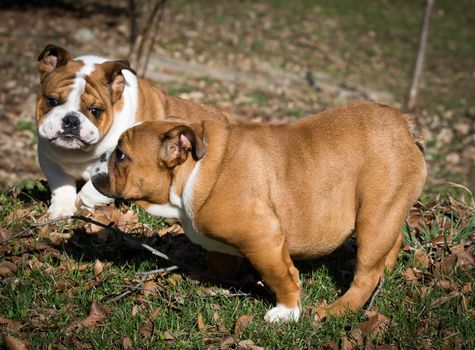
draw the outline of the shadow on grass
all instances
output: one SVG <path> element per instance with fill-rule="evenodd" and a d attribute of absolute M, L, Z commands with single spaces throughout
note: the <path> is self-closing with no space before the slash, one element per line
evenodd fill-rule
<path fill-rule="evenodd" d="M 161 237 L 155 235 L 150 237 L 141 232 L 121 233 L 108 230 L 103 230 L 95 234 L 88 234 L 84 227 L 78 227 L 71 230 L 71 238 L 66 242 L 54 247 L 79 262 L 107 261 L 117 266 L 128 266 L 134 271 L 143 269 L 142 264 L 152 269 L 156 269 L 170 266 L 172 263 L 164 259 L 155 256 L 140 245 L 144 243 L 171 257 L 174 261 L 179 261 L 196 268 L 195 272 L 184 269 L 176 270 L 191 279 L 217 286 L 251 294 L 258 299 L 265 299 L 271 302 L 275 302 L 273 293 L 268 289 L 257 283 L 261 279 L 259 275 L 246 259 L 235 276 L 213 276 L 207 272 L 207 264 L 206 251 L 200 247 L 190 242 L 185 235 L 167 234 Z M 353 278 L 356 253 L 355 239 L 350 239 L 341 247 L 329 255 L 318 259 L 306 261 L 295 261 L 296 266 L 301 274 L 308 274 L 321 267 L 325 267 L 334 282 L 337 289 L 343 292 L 347 290 Z M 32 183 L 26 183 L 9 192 L 11 196 L 25 203 L 32 202 L 42 202 L 47 204 L 50 196 L 49 190 L 45 181 L 37 181 Z M 196 270 L 203 272 L 198 274 Z"/>
<path fill-rule="evenodd" d="M 172 235 L 168 234 L 162 237 L 140 237 L 134 234 L 122 234 L 110 232 L 104 232 L 94 236 L 89 235 L 82 229 L 77 229 L 69 241 L 57 247 L 77 261 L 88 262 L 93 262 L 97 259 L 110 262 L 115 265 L 122 265 L 131 266 L 136 271 L 144 262 L 152 269 L 156 269 L 171 266 L 170 262 L 155 256 L 142 248 L 140 244 L 144 243 L 164 253 L 174 259 L 192 266 L 198 270 L 190 271 L 186 269 L 179 269 L 177 273 L 183 274 L 189 279 L 216 287 L 229 289 L 233 292 L 249 293 L 258 300 L 265 300 L 270 303 L 275 303 L 275 297 L 268 287 L 262 287 L 260 276 L 247 260 L 244 260 L 238 272 L 232 276 L 217 276 L 207 272 L 207 264 L 206 251 L 188 240 L 185 235 Z M 322 266 L 326 268 L 337 289 L 343 292 L 347 290 L 353 278 L 356 252 L 355 241 L 351 238 L 348 242 L 331 254 L 322 258 L 308 261 L 294 261 L 301 274 L 308 274 Z"/>

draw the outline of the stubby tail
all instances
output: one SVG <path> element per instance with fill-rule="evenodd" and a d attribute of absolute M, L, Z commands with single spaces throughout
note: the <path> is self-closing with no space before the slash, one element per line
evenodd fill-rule
<path fill-rule="evenodd" d="M 416 124 L 413 116 L 404 113 L 403 117 L 408 127 L 408 131 L 412 139 L 423 154 L 425 152 L 423 143 L 420 131 Z"/>

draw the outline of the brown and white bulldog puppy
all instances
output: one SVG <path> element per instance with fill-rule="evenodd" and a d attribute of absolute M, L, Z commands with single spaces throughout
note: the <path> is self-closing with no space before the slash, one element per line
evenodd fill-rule
<path fill-rule="evenodd" d="M 92 183 L 105 196 L 135 200 L 152 214 L 176 217 L 182 220 L 185 232 L 191 240 L 209 250 L 244 256 L 249 260 L 276 294 L 277 304 L 265 314 L 267 321 L 298 319 L 300 314 L 300 285 L 298 272 L 291 259 L 312 259 L 332 252 L 355 232 L 358 247 L 354 279 L 348 291 L 333 303 L 317 311 L 319 316 L 336 315 L 359 308 L 368 300 L 386 269 L 392 270 L 402 241 L 401 226 L 410 207 L 420 194 L 426 178 L 426 166 L 420 145 L 417 141 L 410 117 L 392 108 L 374 103 L 364 102 L 328 110 L 287 125 L 243 124 L 228 125 L 210 120 L 185 125 L 175 122 L 146 122 L 127 131 L 121 136 L 114 152 L 93 170 Z"/>
<path fill-rule="evenodd" d="M 90 169 L 103 153 L 114 148 L 121 133 L 135 124 L 148 118 L 162 119 L 170 115 L 178 115 L 188 121 L 194 121 L 209 117 L 224 120 L 232 120 L 231 116 L 207 106 L 168 95 L 163 90 L 136 76 L 127 61 L 113 61 L 104 57 L 92 56 L 82 56 L 75 58 L 65 49 L 54 45 L 47 45 L 39 56 L 38 70 L 40 74 L 41 86 L 36 107 L 36 115 L 38 134 L 38 152 L 40 165 L 46 176 L 52 193 L 51 204 L 48 211 L 52 218 L 74 214 L 79 203 L 91 209 L 96 205 L 109 203 L 112 199 L 105 197 L 95 190 L 90 181 Z M 87 181 L 77 195 L 76 180 Z"/>

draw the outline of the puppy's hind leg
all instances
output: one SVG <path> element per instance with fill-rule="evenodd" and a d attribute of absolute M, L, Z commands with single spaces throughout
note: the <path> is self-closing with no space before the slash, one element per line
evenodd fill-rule
<path fill-rule="evenodd" d="M 350 287 L 345 294 L 327 307 L 317 310 L 318 316 L 322 319 L 328 314 L 339 315 L 346 311 L 353 311 L 363 306 L 365 302 L 369 299 L 384 273 L 384 268 L 393 269 L 402 239 L 400 229 L 408 209 L 410 205 L 407 200 L 401 199 L 397 200 L 393 197 L 383 203 L 375 201 L 374 203 L 363 203 L 358 213 L 356 228 L 357 251 L 355 275 Z"/>

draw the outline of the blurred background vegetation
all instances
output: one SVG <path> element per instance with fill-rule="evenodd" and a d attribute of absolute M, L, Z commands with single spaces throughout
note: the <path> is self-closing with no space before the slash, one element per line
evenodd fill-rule
<path fill-rule="evenodd" d="M 41 0 L 20 1 L 4 0 L 0 5 L 0 63 L 3 83 L 0 87 L 0 150 L 3 156 L 0 162 L 0 184 L 3 189 L 21 180 L 32 180 L 41 176 L 36 160 L 35 141 L 34 103 L 38 85 L 36 57 L 46 44 L 53 43 L 66 47 L 76 55 L 91 53 L 117 58 L 129 57 L 138 64 L 138 60 L 129 54 L 131 37 L 131 3 L 135 19 L 135 53 L 142 38 L 141 33 L 158 3 L 162 2 L 153 27 L 149 32 L 142 54 L 149 62 L 145 76 L 176 95 L 209 103 L 234 112 L 247 119 L 283 122 L 357 99 L 369 98 L 404 108 L 415 62 L 425 1 L 350 0 L 288 1 L 277 0 L 253 1 L 221 1 L 147 0 L 97 1 Z M 427 190 L 431 192 L 445 192 L 454 188 L 449 182 L 460 184 L 475 191 L 475 3 L 471 0 L 437 0 L 432 13 L 426 57 L 415 113 L 425 139 L 430 172 Z M 454 191 L 465 192 L 458 186 Z"/>

